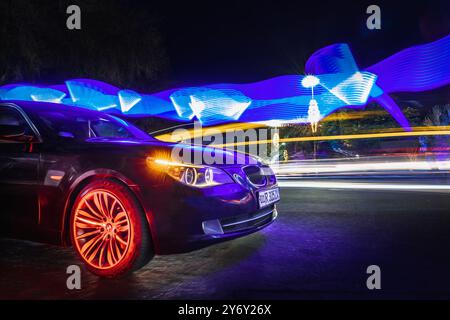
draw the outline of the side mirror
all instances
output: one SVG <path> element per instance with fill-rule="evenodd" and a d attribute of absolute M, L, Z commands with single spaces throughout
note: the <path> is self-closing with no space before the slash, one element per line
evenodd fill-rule
<path fill-rule="evenodd" d="M 0 140 L 7 141 L 18 142 L 22 142 L 29 141 L 33 138 L 32 137 L 25 134 L 25 127 L 18 125 L 0 125 Z"/>

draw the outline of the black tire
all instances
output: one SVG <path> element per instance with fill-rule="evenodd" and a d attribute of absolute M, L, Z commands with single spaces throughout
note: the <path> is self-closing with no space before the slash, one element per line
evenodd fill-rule
<path fill-rule="evenodd" d="M 123 184 L 107 179 L 98 179 L 87 184 L 78 194 L 71 210 L 70 226 L 71 240 L 76 253 L 90 271 L 98 276 L 111 278 L 122 276 L 139 269 L 146 265 L 154 255 L 149 227 L 145 215 L 134 194 Z M 106 212 L 103 222 L 99 223 L 99 211 Z M 88 244 L 91 238 L 87 236 L 89 232 L 96 234 L 92 236 L 92 241 Z M 85 221 L 95 221 L 95 228 L 91 223 L 87 225 Z M 118 220 L 122 221 L 126 226 L 120 224 Z M 114 217 L 114 212 L 119 212 Z M 113 258 L 118 258 L 115 262 Z"/>

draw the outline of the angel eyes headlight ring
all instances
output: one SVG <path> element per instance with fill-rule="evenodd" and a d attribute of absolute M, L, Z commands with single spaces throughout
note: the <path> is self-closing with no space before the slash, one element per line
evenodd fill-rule
<path fill-rule="evenodd" d="M 198 177 L 198 174 L 196 168 L 188 167 L 184 170 L 182 177 L 182 178 L 185 184 L 190 185 L 195 185 Z"/>

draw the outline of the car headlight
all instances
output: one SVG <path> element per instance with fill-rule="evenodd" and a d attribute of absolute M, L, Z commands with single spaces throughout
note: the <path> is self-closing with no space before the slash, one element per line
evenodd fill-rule
<path fill-rule="evenodd" d="M 186 185 L 197 187 L 205 187 L 230 183 L 235 182 L 226 172 L 219 168 L 200 165 L 193 165 L 169 161 L 161 159 L 148 157 L 147 162 L 150 168 L 162 170 L 171 177 Z"/>

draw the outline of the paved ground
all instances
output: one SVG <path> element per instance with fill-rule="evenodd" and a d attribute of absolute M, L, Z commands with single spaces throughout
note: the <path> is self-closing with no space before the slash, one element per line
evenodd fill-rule
<path fill-rule="evenodd" d="M 27 242 L 11 240 L 0 240 L 0 298 L 21 299 L 123 298 L 128 299 L 204 299 L 263 298 L 273 299 L 420 298 L 450 298 L 450 193 L 429 193 L 397 191 L 366 191 L 288 188 L 282 190 L 282 202 L 279 206 L 279 219 L 271 226 L 260 233 L 187 254 L 157 257 L 145 268 L 126 278 L 117 280 L 99 279 L 83 270 L 81 291 L 68 291 L 65 285 L 66 277 L 65 270 L 68 265 L 78 263 L 71 250 Z M 366 289 L 366 267 L 373 264 L 380 265 L 382 273 L 382 290 L 375 292 Z"/>

